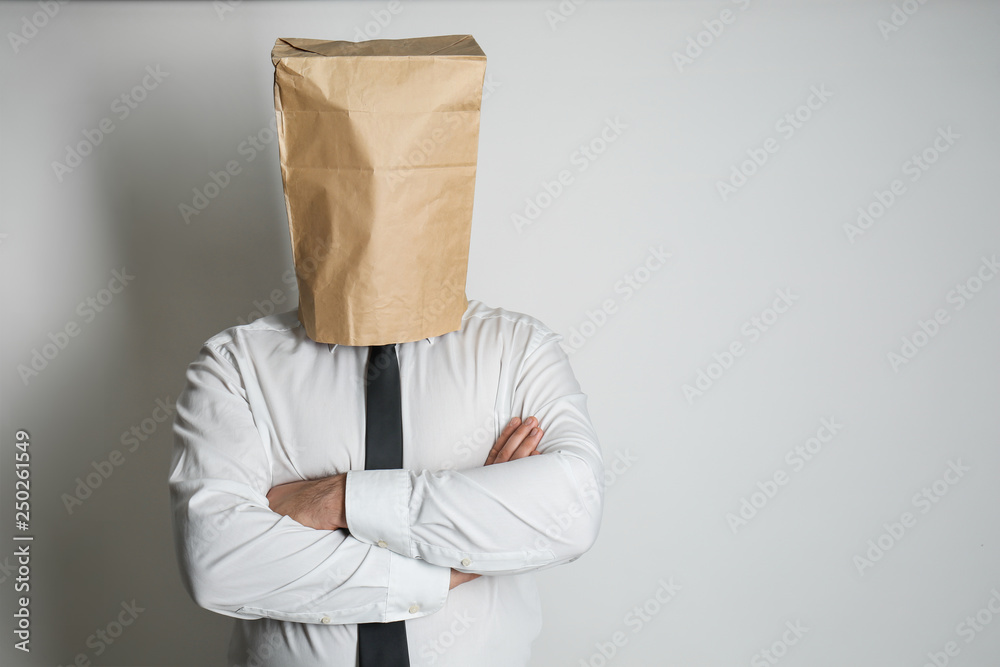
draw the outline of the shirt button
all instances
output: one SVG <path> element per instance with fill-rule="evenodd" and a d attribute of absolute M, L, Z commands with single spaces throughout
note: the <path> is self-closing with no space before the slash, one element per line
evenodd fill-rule
<path fill-rule="evenodd" d="M 327 616 L 325 616 L 321 619 L 321 623 L 325 624 L 329 624 L 331 622 L 331 618 Z"/>
<path fill-rule="evenodd" d="M 461 565 L 467 567 L 471 564 L 471 560 L 469 558 L 465 558 L 461 561 Z"/>
<path fill-rule="evenodd" d="M 383 540 L 378 540 L 377 545 L 377 546 L 381 548 L 385 548 L 387 547 L 387 543 Z"/>
<path fill-rule="evenodd" d="M 413 614 L 418 613 L 420 609 L 419 605 L 415 604 L 409 607 L 409 613 Z"/>

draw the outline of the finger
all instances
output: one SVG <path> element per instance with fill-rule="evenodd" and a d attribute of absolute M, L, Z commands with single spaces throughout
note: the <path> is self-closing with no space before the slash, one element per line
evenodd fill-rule
<path fill-rule="evenodd" d="M 507 440 L 496 457 L 495 462 L 507 462 L 524 440 L 537 425 L 537 419 L 532 416 L 524 420 L 521 424 Z"/>
<path fill-rule="evenodd" d="M 523 458 L 528 456 L 535 451 L 545 431 L 540 428 L 534 427 L 510 456 L 509 460 L 511 461 Z"/>
<path fill-rule="evenodd" d="M 509 436 L 499 449 L 494 461 L 496 463 L 504 462 L 508 461 L 513 453 L 527 436 L 535 425 L 535 421 L 533 417 L 529 417 L 520 424 Z"/>
<path fill-rule="evenodd" d="M 489 465 L 494 462 L 498 454 L 503 448 L 511 434 L 513 434 L 517 428 L 521 423 L 520 417 L 514 417 L 509 421 L 507 425 L 501 433 L 488 455 L 485 465 Z"/>
<path fill-rule="evenodd" d="M 489 465 L 495 462 L 498 455 L 506 444 L 512 434 L 516 432 L 517 428 L 521 425 L 521 421 L 520 417 L 513 417 L 501 433 L 491 450 L 484 465 Z"/>

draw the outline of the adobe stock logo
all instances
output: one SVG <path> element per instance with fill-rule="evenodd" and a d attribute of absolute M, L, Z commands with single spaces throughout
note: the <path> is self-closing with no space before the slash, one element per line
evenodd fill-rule
<path fill-rule="evenodd" d="M 852 245 L 856 243 L 857 239 L 865 235 L 910 190 L 901 177 L 891 180 L 884 190 L 876 189 L 872 191 L 872 198 L 863 206 L 857 207 L 855 223 L 843 223 L 843 230 L 847 239 Z M 940 159 L 943 154 L 949 151 L 962 136 L 953 131 L 950 124 L 946 127 L 938 127 L 936 137 L 918 153 L 914 153 L 900 165 L 900 175 L 907 176 L 910 183 L 915 183 Z"/>
<path fill-rule="evenodd" d="M 70 319 L 59 329 L 47 335 L 48 341 L 30 351 L 30 359 L 28 365 L 22 364 L 17 365 L 17 372 L 24 386 L 27 387 L 32 379 L 37 377 L 52 364 L 57 357 L 70 345 L 72 339 L 82 333 L 82 324 L 75 319 Z M 113 270 L 106 287 L 87 297 L 78 304 L 75 312 L 82 320 L 83 324 L 93 322 L 131 282 L 136 277 L 124 267 Z"/>
<path fill-rule="evenodd" d="M 763 333 L 769 330 L 794 304 L 800 297 L 793 293 L 790 288 L 776 290 L 776 296 L 770 307 L 766 307 L 758 314 L 745 321 L 740 327 L 740 333 L 748 339 L 746 343 L 739 339 L 733 341 L 721 351 L 713 354 L 712 359 L 704 369 L 699 368 L 693 383 L 685 383 L 681 388 L 685 398 L 690 405 L 698 398 L 702 396 L 734 366 L 736 359 L 744 355 L 749 344 L 757 342 Z"/>
<path fill-rule="evenodd" d="M 200 188 L 196 187 L 192 188 L 192 196 L 190 203 L 182 202 L 178 205 L 179 212 L 186 225 L 191 223 L 193 217 L 200 215 L 231 183 L 235 177 L 243 172 L 245 165 L 250 163 L 277 138 L 277 117 L 273 114 L 267 124 L 255 133 L 247 136 L 234 150 L 244 158 L 243 165 L 236 159 L 229 159 L 219 171 L 208 171 L 209 178 Z"/>
<path fill-rule="evenodd" d="M 679 73 L 683 73 L 685 67 L 693 65 L 696 60 L 722 36 L 727 26 L 735 23 L 739 15 L 727 8 L 723 8 L 717 18 L 704 20 L 702 22 L 703 29 L 687 38 L 687 45 L 683 51 L 674 51 L 671 55 Z M 747 10 L 751 4 L 751 0 L 731 0 L 743 11 Z"/>
<path fill-rule="evenodd" d="M 778 469 L 765 480 L 756 482 L 757 490 L 741 498 L 738 511 L 725 514 L 727 523 L 734 534 L 740 529 L 748 525 L 769 502 L 776 497 L 782 488 L 789 483 L 792 474 L 799 472 L 823 450 L 824 446 L 832 442 L 844 425 L 838 422 L 836 417 L 822 418 L 814 436 L 807 439 L 804 443 L 796 445 L 787 451 L 784 460 L 791 468 L 791 472 L 787 472 L 783 469 Z"/>
<path fill-rule="evenodd" d="M 95 151 L 96 147 L 102 143 L 105 137 L 113 132 L 117 127 L 111 116 L 106 116 L 96 123 L 96 127 L 82 129 L 82 139 L 66 145 L 63 161 L 53 160 L 51 165 L 58 182 L 62 183 L 69 174 L 82 165 L 85 159 Z M 156 66 L 148 65 L 145 69 L 145 75 L 137 84 L 111 101 L 108 109 L 115 114 L 119 122 L 125 121 L 138 106 L 147 99 L 150 93 L 158 88 L 171 73 L 162 70 L 158 63 Z"/>
<path fill-rule="evenodd" d="M 853 562 L 860 576 L 864 576 L 866 570 L 870 569 L 901 541 L 910 530 L 916 526 L 919 516 L 905 510 L 898 516 L 898 520 L 881 524 L 884 531 L 875 538 L 868 540 L 865 552 L 853 556 Z M 913 495 L 910 501 L 914 508 L 919 509 L 921 515 L 926 514 L 972 469 L 968 466 L 963 465 L 961 459 L 948 460 L 948 466 L 940 477 Z"/>
<path fill-rule="evenodd" d="M 951 322 L 951 315 L 946 308 L 938 308 L 926 319 L 918 319 L 916 328 L 911 334 L 900 337 L 900 347 L 887 353 L 887 361 L 894 373 L 898 373 L 900 368 L 914 360 L 921 350 L 939 335 L 945 325 Z M 995 253 L 989 258 L 982 256 L 976 270 L 963 281 L 958 283 L 946 294 L 945 301 L 949 304 L 954 304 L 953 312 L 960 311 L 977 296 L 992 279 L 1000 273 L 1000 264 Z"/>
<path fill-rule="evenodd" d="M 541 188 L 534 195 L 525 198 L 525 205 L 521 211 L 512 213 L 510 217 L 512 225 L 519 234 L 538 221 L 543 212 L 551 207 L 577 180 L 572 169 L 564 168 L 550 179 L 542 179 L 540 184 Z M 605 118 L 603 128 L 588 141 L 579 145 L 569 158 L 569 163 L 576 168 L 576 173 L 583 173 L 605 153 L 611 144 L 615 143 L 629 126 L 621 120 L 619 116 Z"/>
<path fill-rule="evenodd" d="M 781 147 L 781 143 L 773 137 L 768 137 L 757 147 L 746 149 L 747 158 L 731 166 L 728 179 L 716 181 L 716 190 L 724 203 L 746 185 L 753 176 L 770 161 L 772 155 L 777 153 Z M 823 84 L 810 86 L 809 93 L 802 104 L 778 118 L 774 124 L 774 128 L 787 142 L 813 118 L 815 113 L 822 109 L 835 94 Z"/>
<path fill-rule="evenodd" d="M 81 506 L 114 474 L 115 470 L 126 462 L 126 453 L 133 453 L 138 450 L 142 443 L 148 441 L 163 423 L 168 423 L 176 410 L 176 401 L 168 397 L 155 399 L 155 406 L 149 415 L 126 431 L 122 432 L 120 440 L 125 451 L 114 449 L 109 452 L 106 458 L 91 461 L 91 467 L 84 476 L 75 477 L 76 485 L 71 493 L 63 493 L 61 497 L 68 514 L 72 515 L 77 507 Z"/>
<path fill-rule="evenodd" d="M 922 5 L 929 0 L 905 0 L 900 4 L 892 4 L 892 10 L 888 20 L 883 19 L 879 19 L 876 24 L 883 37 L 884 41 L 888 41 L 891 34 L 899 31 L 909 21 L 910 17 L 916 14 Z"/>
<path fill-rule="evenodd" d="M 768 667 L 775 664 L 787 654 L 790 647 L 796 645 L 809 630 L 798 620 L 785 622 L 785 630 L 780 638 L 774 641 L 771 645 L 755 654 L 751 660 L 751 667 Z"/>
<path fill-rule="evenodd" d="M 576 11 L 578 7 L 586 2 L 586 0 L 561 0 L 555 10 L 549 9 L 545 11 L 544 15 L 552 31 L 555 31 L 560 23 L 566 22 Z"/>
<path fill-rule="evenodd" d="M 658 586 L 648 598 L 628 611 L 623 618 L 622 625 L 630 629 L 633 636 L 641 632 L 676 596 L 682 589 L 681 585 L 675 583 L 672 577 L 668 577 L 665 581 L 662 577 L 656 582 Z M 579 667 L 607 667 L 620 649 L 628 644 L 630 637 L 622 630 L 617 630 L 605 641 L 599 641 L 595 643 L 595 649 L 588 658 L 579 660 Z"/>
<path fill-rule="evenodd" d="M 97 658 L 107 651 L 123 634 L 128 627 L 134 624 L 141 613 L 146 609 L 137 605 L 137 601 L 133 599 L 129 602 L 123 600 L 120 604 L 121 610 L 104 627 L 98 628 L 86 639 L 86 646 L 91 650 L 93 658 Z M 80 652 L 73 658 L 72 665 L 91 665 L 91 661 L 86 652 Z"/>
<path fill-rule="evenodd" d="M 39 31 L 49 24 L 61 10 L 68 0 L 43 0 L 36 3 L 41 11 L 37 11 L 29 17 L 24 15 L 21 20 L 22 24 L 19 32 L 8 32 L 7 37 L 14 54 L 18 54 L 21 48 L 37 35 Z"/>
<path fill-rule="evenodd" d="M 425 658 L 429 665 L 433 663 L 451 647 L 455 644 L 456 640 L 467 632 L 477 620 L 466 609 L 461 612 L 453 612 L 451 625 L 439 634 L 436 639 L 426 641 L 421 651 L 421 656 Z"/>
<path fill-rule="evenodd" d="M 558 344 L 569 357 L 577 352 L 605 326 L 613 315 L 618 314 L 621 304 L 628 301 L 651 280 L 653 276 L 665 266 L 672 255 L 664 250 L 662 245 L 657 247 L 650 245 L 646 256 L 642 261 L 613 284 L 613 293 L 622 295 L 620 301 L 615 297 L 604 299 L 595 310 L 586 309 L 585 314 L 586 318 L 570 328 L 565 340 Z"/>
<path fill-rule="evenodd" d="M 971 644 L 976 638 L 979 633 L 983 632 L 1000 613 L 1000 591 L 995 587 L 990 590 L 991 595 L 984 605 L 976 611 L 974 615 L 970 614 L 955 626 L 955 634 L 962 638 L 966 645 Z M 942 646 L 940 651 L 927 652 L 928 661 L 921 667 L 947 667 L 950 663 L 952 658 L 958 656 L 962 647 L 955 641 L 948 641 Z"/>

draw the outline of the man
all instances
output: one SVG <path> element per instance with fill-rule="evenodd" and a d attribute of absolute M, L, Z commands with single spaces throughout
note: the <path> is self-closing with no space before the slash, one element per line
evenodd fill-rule
<path fill-rule="evenodd" d="M 542 623 L 534 572 L 578 559 L 597 538 L 603 505 L 603 462 L 583 395 L 555 333 L 534 318 L 465 298 L 465 257 L 457 251 L 431 261 L 426 254 L 387 252 L 404 235 L 407 246 L 421 243 L 428 226 L 417 218 L 432 205 L 415 206 L 413 216 L 337 214 L 318 226 L 315 203 L 330 195 L 324 188 L 305 194 L 316 165 L 301 166 L 293 150 L 295 95 L 281 90 L 276 76 L 282 168 L 300 291 L 299 310 L 265 317 L 211 336 L 187 371 L 187 384 L 177 402 L 175 451 L 170 476 L 178 556 L 186 588 L 201 607 L 236 618 L 228 664 L 317 666 L 420 665 L 504 667 L 525 666 Z M 398 56 L 406 74 L 392 73 L 392 96 L 424 66 L 435 77 L 476 64 L 478 47 L 469 35 L 359 43 L 278 40 L 284 58 L 310 58 L 278 65 L 290 69 L 297 95 L 308 88 L 303 72 L 323 77 L 321 81 L 358 80 L 357 69 L 377 65 L 365 75 L 368 108 L 351 112 L 370 115 L 387 105 L 376 93 L 378 76 L 393 67 L 387 60 Z M 455 195 L 455 180 L 427 182 L 406 197 Z M 436 211 L 433 224 L 468 225 L 472 201 L 452 217 Z M 316 228 L 341 234 L 332 248 L 317 254 Z M 357 242 L 342 235 L 349 225 L 367 230 Z M 330 124 L 350 123 L 350 113 L 330 113 Z M 382 154 L 371 168 L 358 171 L 378 180 Z M 315 132 L 315 115 L 296 108 Z M 317 136 L 332 136 L 344 128 L 331 125 Z M 397 459 L 383 458 L 392 441 Z M 305 255 L 324 259 L 306 268 Z M 318 75 L 326 58 L 332 69 Z M 451 277 L 427 281 L 426 274 Z"/>

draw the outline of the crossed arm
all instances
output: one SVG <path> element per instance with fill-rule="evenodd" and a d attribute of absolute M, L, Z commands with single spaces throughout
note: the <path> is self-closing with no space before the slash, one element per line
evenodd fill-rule
<path fill-rule="evenodd" d="M 290 517 L 302 525 L 321 530 L 348 529 L 346 514 L 346 472 L 314 480 L 296 481 L 272 487 L 266 496 L 271 510 L 277 514 Z M 501 433 L 489 453 L 484 465 L 497 464 L 539 454 L 537 447 L 544 432 L 539 426 L 536 418 L 532 416 L 522 422 L 519 417 L 514 417 Z M 451 568 L 449 589 L 476 578 L 479 574 L 462 572 Z"/>
<path fill-rule="evenodd" d="M 508 414 L 533 416 L 546 430 L 530 436 L 533 421 L 507 426 L 482 467 L 459 470 L 354 470 L 332 477 L 271 487 L 271 457 L 251 410 L 240 368 L 247 362 L 221 346 L 206 345 L 188 371 L 188 385 L 178 399 L 170 483 L 177 548 L 183 581 L 196 603 L 209 610 L 238 618 L 265 618 L 306 623 L 388 622 L 433 613 L 445 604 L 449 589 L 478 575 L 514 574 L 552 567 L 575 560 L 595 542 L 603 506 L 603 463 L 585 401 L 557 339 L 550 332 L 512 341 L 510 347 L 524 352 L 508 362 L 516 376 Z M 419 612 L 409 611 L 420 601 Z"/>

